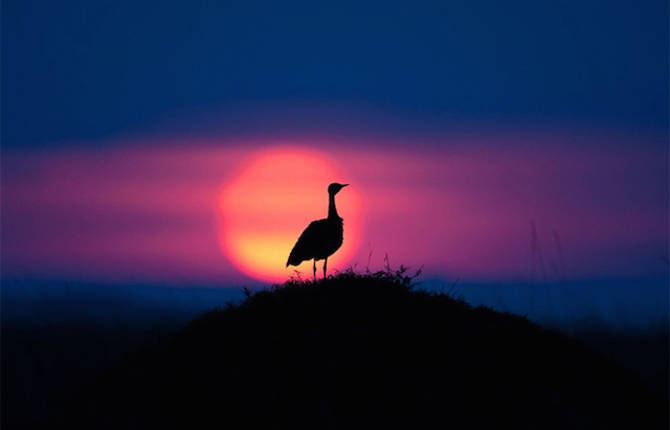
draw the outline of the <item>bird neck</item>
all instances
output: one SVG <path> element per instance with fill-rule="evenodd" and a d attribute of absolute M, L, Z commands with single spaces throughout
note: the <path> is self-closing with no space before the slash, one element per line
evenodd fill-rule
<path fill-rule="evenodd" d="M 340 219 L 339 215 L 338 215 L 335 203 L 335 195 L 333 194 L 329 194 L 329 202 L 328 215 L 328 219 Z"/>

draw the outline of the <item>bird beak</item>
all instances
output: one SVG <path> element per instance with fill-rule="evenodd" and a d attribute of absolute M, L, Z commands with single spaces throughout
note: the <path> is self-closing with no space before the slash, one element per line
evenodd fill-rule
<path fill-rule="evenodd" d="M 350 184 L 342 184 L 342 188 L 347 186 Z"/>

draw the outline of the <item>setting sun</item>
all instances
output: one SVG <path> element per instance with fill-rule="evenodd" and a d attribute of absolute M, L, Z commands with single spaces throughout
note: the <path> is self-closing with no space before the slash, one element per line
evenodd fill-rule
<path fill-rule="evenodd" d="M 297 268 L 285 266 L 288 255 L 303 229 L 312 221 L 326 217 L 328 204 L 327 185 L 333 181 L 354 182 L 336 164 L 321 154 L 296 148 L 281 148 L 262 152 L 250 160 L 222 189 L 219 207 L 221 216 L 220 243 L 225 254 L 242 272 L 259 279 L 273 281 L 283 281 Z M 329 260 L 329 269 L 335 269 L 353 253 L 360 228 L 360 199 L 354 184 L 337 196 L 338 211 L 344 222 L 344 244 Z M 311 271 L 311 262 L 303 262 L 297 269 L 306 274 Z"/>

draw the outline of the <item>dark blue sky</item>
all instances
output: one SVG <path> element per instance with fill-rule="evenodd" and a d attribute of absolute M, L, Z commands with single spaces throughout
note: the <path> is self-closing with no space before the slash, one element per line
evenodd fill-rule
<path fill-rule="evenodd" d="M 6 0 L 2 6 L 2 142 L 7 147 L 53 144 L 137 133 L 186 114 L 216 111 L 258 110 L 287 104 L 352 106 L 384 115 L 439 122 L 459 120 L 522 125 L 553 123 L 662 132 L 667 128 L 668 56 L 668 13 L 666 1 L 574 0 L 548 2 L 481 0 L 398 3 L 384 2 L 232 2 L 195 0 L 186 2 Z"/>

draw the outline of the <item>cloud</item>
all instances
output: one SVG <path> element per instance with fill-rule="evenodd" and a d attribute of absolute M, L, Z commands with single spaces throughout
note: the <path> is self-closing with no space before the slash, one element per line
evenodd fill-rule
<path fill-rule="evenodd" d="M 382 137 L 290 137 L 237 140 L 230 138 L 123 142 L 102 148 L 74 147 L 37 152 L 7 151 L 3 156 L 3 220 L 2 229 L 3 273 L 5 277 L 67 277 L 110 280 L 142 280 L 193 283 L 246 279 L 222 253 L 218 233 L 220 214 L 218 201 L 221 189 L 253 154 L 284 145 L 324 153 L 344 172 L 360 194 L 363 219 L 358 249 L 349 262 L 366 265 L 370 248 L 374 250 L 373 264 L 380 264 L 385 252 L 395 264 L 423 265 L 435 276 L 458 276 L 473 279 L 528 279 L 531 265 L 531 221 L 537 225 L 541 248 L 547 265 L 559 260 L 552 231 L 560 234 L 567 271 L 576 279 L 612 276 L 657 275 L 668 269 L 660 259 L 666 254 L 667 169 L 664 146 L 619 136 L 507 133 L 503 135 L 483 132 L 477 135 L 444 135 L 431 138 L 431 143 L 419 140 L 392 141 Z"/>

